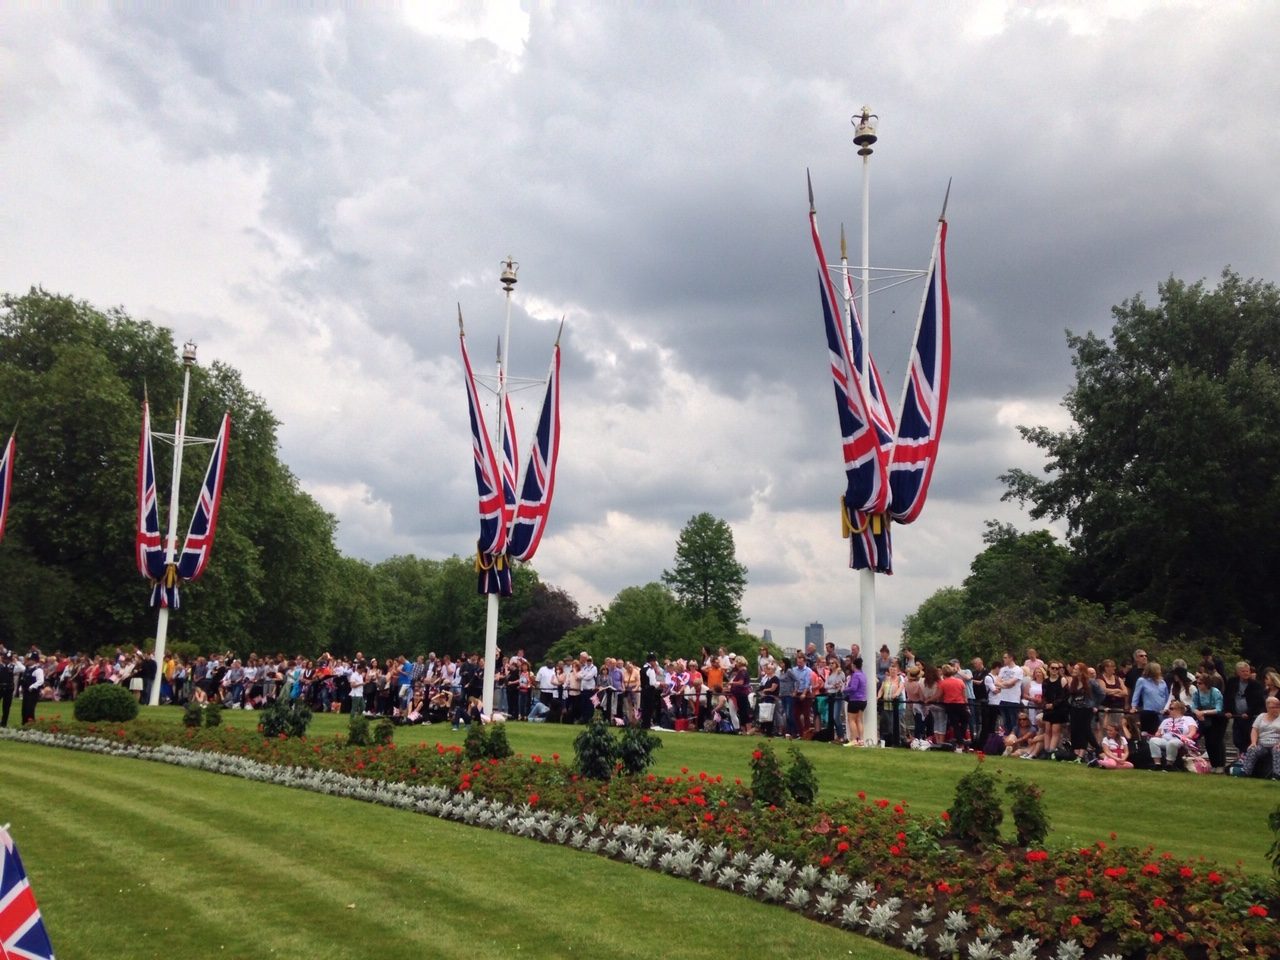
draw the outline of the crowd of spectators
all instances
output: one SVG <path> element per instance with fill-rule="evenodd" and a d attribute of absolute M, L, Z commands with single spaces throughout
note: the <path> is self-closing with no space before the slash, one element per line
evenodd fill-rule
<path fill-rule="evenodd" d="M 72 700 L 87 686 L 104 682 L 126 686 L 144 703 L 157 682 L 162 703 L 221 703 L 225 708 L 255 710 L 279 699 L 304 702 L 318 712 L 355 711 L 410 724 L 498 719 L 583 724 L 599 713 L 617 725 L 828 741 L 853 746 L 863 744 L 866 709 L 878 710 L 879 739 L 889 746 L 969 750 L 1023 757 L 1073 760 L 1115 770 L 1139 766 L 1162 770 L 1225 771 L 1230 750 L 1241 773 L 1280 776 L 1280 672 L 1241 661 L 1230 672 L 1207 648 L 1195 670 L 1175 659 L 1167 673 L 1140 648 L 1122 664 L 1107 658 L 1097 665 L 1042 658 L 1031 647 L 1020 664 L 1010 650 L 990 669 L 980 657 L 963 666 L 956 658 L 937 666 L 916 658 L 908 647 L 896 658 L 884 645 L 867 671 L 857 645 L 842 657 L 829 642 L 823 652 L 814 645 L 779 659 L 763 646 L 753 664 L 721 647 L 684 659 L 662 659 L 651 653 L 643 663 L 606 657 L 598 666 L 589 654 L 534 665 L 520 652 L 498 657 L 492 717 L 482 711 L 484 671 L 481 655 L 368 658 L 211 655 L 192 658 L 168 655 L 160 665 L 142 650 L 117 650 L 114 656 L 20 654 L 0 648 L 0 725 L 7 725 L 12 699 L 21 699 L 23 723 L 31 721 L 40 700 Z"/>

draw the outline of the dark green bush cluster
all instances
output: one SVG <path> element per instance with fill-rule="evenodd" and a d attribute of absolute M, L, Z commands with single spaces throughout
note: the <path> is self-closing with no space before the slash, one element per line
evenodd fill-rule
<path fill-rule="evenodd" d="M 312 718 L 312 711 L 306 704 L 300 701 L 287 702 L 278 700 L 262 711 L 260 725 L 264 736 L 270 739 L 275 739 L 281 736 L 288 738 L 305 736 L 307 729 Z"/>
<path fill-rule="evenodd" d="M 619 742 L 618 755 L 624 773 L 635 775 L 643 774 L 654 761 L 653 751 L 662 746 L 662 741 L 649 730 L 638 726 L 624 728 Z"/>
<path fill-rule="evenodd" d="M 222 719 L 223 706 L 218 703 L 211 703 L 206 705 L 204 712 L 204 722 L 206 727 L 216 727 L 221 725 Z"/>
<path fill-rule="evenodd" d="M 382 746 L 390 745 L 394 737 L 395 725 L 391 720 L 384 718 L 374 725 L 373 732 L 373 741 L 375 745 Z"/>
<path fill-rule="evenodd" d="M 809 758 L 794 746 L 788 750 L 791 761 L 785 774 L 785 779 L 787 790 L 793 800 L 800 804 L 808 806 L 814 804 L 819 788 L 817 776 L 814 768 Z"/>
<path fill-rule="evenodd" d="M 349 717 L 348 744 L 352 746 L 369 746 L 371 742 L 371 731 L 369 719 L 359 712 L 353 712 Z"/>
<path fill-rule="evenodd" d="M 787 798 L 786 784 L 781 766 L 769 742 L 764 742 L 753 751 L 750 764 L 752 772 L 751 786 L 754 799 L 757 803 L 767 806 L 784 806 Z"/>
<path fill-rule="evenodd" d="M 574 745 L 577 771 L 583 776 L 594 780 L 609 781 L 613 775 L 619 756 L 618 742 L 614 737 L 600 714 L 597 713 L 585 729 L 575 738 Z"/>
<path fill-rule="evenodd" d="M 1006 785 L 1006 793 L 1011 797 L 1011 810 L 1019 843 L 1026 847 L 1043 843 L 1049 832 L 1049 822 L 1042 803 L 1043 790 L 1036 784 L 1020 780 L 1014 780 Z"/>
<path fill-rule="evenodd" d="M 950 812 L 952 833 L 963 843 L 972 846 L 997 843 L 1003 812 L 996 788 L 995 777 L 987 773 L 979 766 L 958 781 Z"/>
<path fill-rule="evenodd" d="M 463 747 L 464 756 L 472 762 L 494 759 L 505 759 L 513 754 L 506 732 L 505 723 L 497 723 L 485 724 L 474 722 L 469 724 Z"/>
<path fill-rule="evenodd" d="M 87 722 L 126 722 L 136 718 L 139 711 L 139 705 L 133 694 L 127 689 L 111 684 L 97 684 L 86 688 L 74 702 L 74 715 L 76 720 Z"/>
<path fill-rule="evenodd" d="M 204 710 L 201 704 L 193 700 L 188 702 L 184 710 L 182 721 L 184 725 L 189 728 L 198 728 L 202 726 Z"/>

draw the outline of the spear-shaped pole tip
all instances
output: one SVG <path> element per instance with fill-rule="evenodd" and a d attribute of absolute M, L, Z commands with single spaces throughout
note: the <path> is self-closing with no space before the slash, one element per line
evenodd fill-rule
<path fill-rule="evenodd" d="M 558 348 L 560 341 L 564 327 L 565 319 L 563 314 L 557 333 L 555 344 Z"/>
<path fill-rule="evenodd" d="M 806 175 L 808 190 L 808 194 L 810 210 L 810 214 L 812 215 L 816 213 L 811 175 L 809 168 L 806 168 Z"/>
<path fill-rule="evenodd" d="M 941 212 L 938 218 L 939 222 L 945 222 L 947 205 L 948 205 L 950 191 L 953 179 L 949 178 L 945 194 Z"/>
<path fill-rule="evenodd" d="M 844 224 L 841 222 L 840 231 L 840 242 L 841 260 L 844 261 L 848 259 L 847 254 L 847 244 Z"/>
<path fill-rule="evenodd" d="M 458 320 L 458 324 L 460 333 L 464 333 L 463 321 L 463 317 L 460 302 L 457 304 Z"/>

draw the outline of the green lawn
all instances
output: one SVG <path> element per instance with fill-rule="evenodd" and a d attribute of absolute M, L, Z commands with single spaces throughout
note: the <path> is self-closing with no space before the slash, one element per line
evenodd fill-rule
<path fill-rule="evenodd" d="M 1046 790 L 1044 800 L 1051 823 L 1051 845 L 1079 845 L 1109 838 L 1114 831 L 1120 844 L 1154 847 L 1187 856 L 1201 856 L 1227 867 L 1240 863 L 1251 873 L 1267 874 L 1271 870 L 1265 854 L 1271 840 L 1266 817 L 1280 802 L 1280 784 L 1218 775 L 1164 774 L 1145 771 L 1108 771 L 1069 764 L 988 757 L 986 765 L 1009 776 L 1033 780 Z M 899 750 L 863 750 L 818 743 L 802 743 L 798 746 L 813 761 L 821 782 L 821 797 L 848 797 L 863 789 L 869 796 L 908 801 L 916 812 L 937 813 L 949 807 L 957 780 L 976 764 L 974 755 Z M 663 741 L 653 772 L 677 776 L 682 768 L 750 780 L 749 761 L 755 738 L 685 733 L 659 733 Z M 508 734 L 515 751 L 573 759 L 573 739 L 582 728 L 547 724 L 509 723 Z M 397 743 L 461 743 L 466 731 L 454 732 L 446 725 L 397 728 Z M 346 716 L 316 716 L 311 735 L 346 733 Z M 248 728 L 255 714 L 229 710 L 223 715 L 230 724 Z M 181 713 L 175 708 L 155 708 L 176 723 Z M 775 748 L 784 759 L 789 742 L 775 740 Z M 1006 831 L 1012 839 L 1011 823 L 1006 820 Z"/>
<path fill-rule="evenodd" d="M 402 811 L 152 763 L 0 741 L 0 822 L 10 821 L 60 960 L 197 956 L 409 960 L 429 958 L 565 957 L 610 958 L 788 956 L 902 958 L 908 955 L 746 898 L 563 848 Z M 522 742 L 568 743 L 568 731 L 531 731 Z"/>

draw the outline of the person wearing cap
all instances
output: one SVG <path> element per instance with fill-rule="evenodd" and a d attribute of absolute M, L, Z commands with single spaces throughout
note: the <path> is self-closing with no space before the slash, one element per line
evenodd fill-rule
<path fill-rule="evenodd" d="M 0 658 L 0 727 L 7 727 L 20 667 L 11 651 L 5 650 Z"/>
<path fill-rule="evenodd" d="M 39 656 L 31 653 L 28 657 L 27 667 L 18 681 L 23 692 L 21 712 L 22 724 L 34 723 L 36 708 L 44 684 L 45 676 Z"/>

